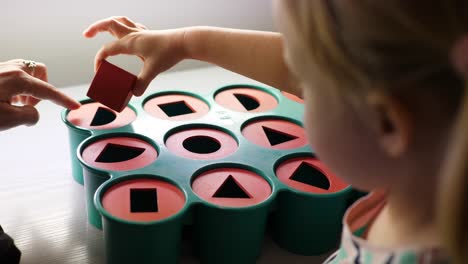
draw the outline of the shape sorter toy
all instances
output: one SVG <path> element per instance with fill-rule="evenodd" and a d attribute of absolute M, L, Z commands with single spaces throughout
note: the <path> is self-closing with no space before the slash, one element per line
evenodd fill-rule
<path fill-rule="evenodd" d="M 305 255 L 318 255 L 334 249 L 337 245 L 341 228 L 341 219 L 345 209 L 358 195 L 351 187 L 328 171 L 316 157 L 308 144 L 301 120 L 304 109 L 301 99 L 273 88 L 241 84 L 232 84 L 221 87 L 210 86 L 179 89 L 161 87 L 156 93 L 134 99 L 119 113 L 91 100 L 83 100 L 81 109 L 63 111 L 62 118 L 69 130 L 73 175 L 75 180 L 85 186 L 88 219 L 90 224 L 103 230 L 107 263 L 177 263 L 183 230 L 192 229 L 193 244 L 202 263 L 254 263 L 260 254 L 267 223 L 277 244 L 288 251 Z"/>

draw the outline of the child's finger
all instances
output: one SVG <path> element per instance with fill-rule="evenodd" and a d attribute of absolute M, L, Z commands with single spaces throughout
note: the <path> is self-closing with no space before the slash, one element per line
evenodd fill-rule
<path fill-rule="evenodd" d="M 114 19 L 115 19 L 130 27 L 137 27 L 136 23 L 129 19 L 128 17 L 124 16 L 115 16 Z"/>
<path fill-rule="evenodd" d="M 39 114 L 37 110 L 32 106 L 17 106 L 11 105 L 7 103 L 0 103 L 0 130 L 6 129 L 25 124 L 29 126 L 33 125 L 37 123 L 39 119 Z"/>
<path fill-rule="evenodd" d="M 133 29 L 120 21 L 118 19 L 111 17 L 94 23 L 86 29 L 83 33 L 84 37 L 91 38 L 95 36 L 100 32 L 108 32 L 119 39 L 131 33 L 136 31 L 136 29 Z"/>
<path fill-rule="evenodd" d="M 133 89 L 133 93 L 135 96 L 139 96 L 143 95 L 143 94 L 153 79 L 157 76 L 158 72 L 155 69 L 154 64 L 150 61 L 145 61 L 143 68 L 137 78 L 137 80 Z"/>
<path fill-rule="evenodd" d="M 97 21 L 93 23 L 89 26 L 83 31 L 83 35 L 88 38 L 92 38 L 93 37 L 98 33 L 97 28 L 101 25 L 107 21 L 108 21 L 112 18 L 105 18 L 107 19 L 102 19 Z"/>
<path fill-rule="evenodd" d="M 147 30 L 147 27 L 144 25 L 140 23 L 135 23 L 138 28 L 145 30 Z"/>
<path fill-rule="evenodd" d="M 119 21 L 132 28 L 136 28 L 144 30 L 147 30 L 147 27 L 140 23 L 135 22 L 131 20 L 128 17 L 122 16 L 118 17 L 115 17 L 115 19 L 117 19 Z"/>
<path fill-rule="evenodd" d="M 111 42 L 104 45 L 97 53 L 95 57 L 95 60 L 94 67 L 96 73 L 102 63 L 102 61 L 111 56 L 113 56 L 121 54 L 131 54 L 128 50 L 127 45 L 124 45 L 121 40 L 116 40 L 118 41 Z"/>

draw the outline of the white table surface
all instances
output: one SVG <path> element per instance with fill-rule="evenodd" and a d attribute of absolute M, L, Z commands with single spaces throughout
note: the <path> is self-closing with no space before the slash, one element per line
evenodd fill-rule
<path fill-rule="evenodd" d="M 41 114 L 40 122 L 35 127 L 22 127 L 0 132 L 0 164 L 2 169 L 0 173 L 0 223 L 6 232 L 15 239 L 16 244 L 22 252 L 22 263 L 104 263 L 103 237 L 102 232 L 87 223 L 83 186 L 75 182 L 71 175 L 71 166 L 69 158 L 68 132 L 60 117 L 62 108 L 56 106 L 49 102 L 41 102 L 38 107 Z M 203 85 L 214 85 L 221 86 L 238 83 L 257 83 L 244 77 L 215 67 L 163 74 L 155 79 L 146 94 L 156 91 L 158 87 L 167 87 L 171 85 L 178 87 L 199 87 Z M 325 256 L 317 257 L 295 255 L 280 248 L 273 242 L 270 236 L 266 234 L 262 254 L 257 263 L 321 263 Z M 82 85 L 62 89 L 65 93 L 77 99 L 83 99 L 89 85 Z M 191 255 L 189 242 L 185 242 L 182 247 L 180 263 L 199 263 L 199 260 Z"/>

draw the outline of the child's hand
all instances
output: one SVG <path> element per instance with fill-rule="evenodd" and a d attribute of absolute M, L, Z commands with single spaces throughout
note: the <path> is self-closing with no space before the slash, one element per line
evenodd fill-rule
<path fill-rule="evenodd" d="M 139 56 L 144 62 L 143 68 L 139 75 L 133 90 L 134 95 L 141 96 L 144 92 L 152 80 L 160 73 L 170 68 L 185 58 L 183 43 L 185 29 L 153 31 L 147 30 L 145 26 L 134 22 L 125 17 L 111 17 L 96 22 L 87 28 L 83 33 L 84 37 L 91 38 L 101 32 L 108 32 L 119 39 L 103 46 L 96 55 L 95 60 L 95 72 L 103 60 L 110 56 L 121 54 L 127 54 Z"/>
<path fill-rule="evenodd" d="M 8 129 L 22 124 L 31 125 L 35 124 L 38 120 L 39 114 L 34 106 L 42 99 L 48 99 L 59 105 L 63 106 L 70 109 L 74 109 L 79 108 L 80 104 L 57 90 L 53 86 L 47 82 L 47 70 L 45 64 L 18 59 L 0 63 L 0 130 Z M 20 103 L 25 106 L 16 106 L 15 103 Z"/>
<path fill-rule="evenodd" d="M 90 38 L 101 32 L 106 31 L 119 39 L 106 45 L 97 53 L 95 61 L 95 71 L 106 57 L 121 54 L 129 54 L 139 56 L 144 62 L 143 68 L 139 75 L 133 91 L 134 95 L 141 96 L 149 84 L 158 74 L 170 68 L 182 60 L 188 58 L 208 62 L 272 86 L 280 88 L 285 91 L 299 95 L 298 89 L 298 83 L 295 77 L 291 74 L 283 57 L 283 44 L 282 37 L 279 33 L 210 27 L 190 27 L 171 30 L 150 31 L 140 24 L 133 22 L 125 17 L 112 17 L 97 22 L 93 24 L 83 32 L 84 36 Z"/>

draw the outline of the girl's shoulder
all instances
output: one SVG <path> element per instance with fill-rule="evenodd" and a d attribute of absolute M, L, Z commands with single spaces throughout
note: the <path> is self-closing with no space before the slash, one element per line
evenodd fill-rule
<path fill-rule="evenodd" d="M 376 247 L 369 244 L 365 238 L 368 228 L 384 206 L 386 202 L 386 197 L 384 193 L 376 192 L 368 195 L 362 198 L 349 208 L 343 219 L 343 228 L 340 247 L 339 250 L 329 257 L 324 263 L 329 264 L 407 264 L 445 264 L 450 263 L 444 252 L 438 249 L 410 248 L 396 248 L 398 249 Z"/>

